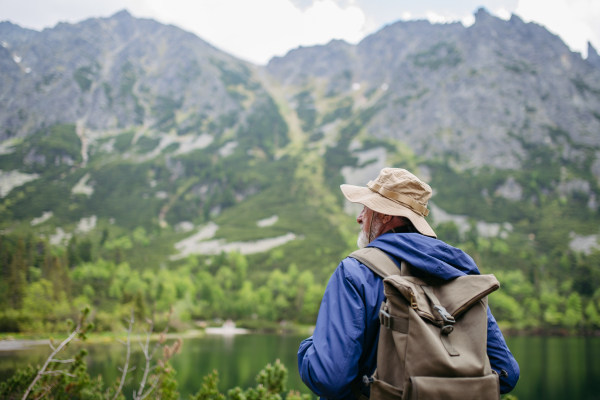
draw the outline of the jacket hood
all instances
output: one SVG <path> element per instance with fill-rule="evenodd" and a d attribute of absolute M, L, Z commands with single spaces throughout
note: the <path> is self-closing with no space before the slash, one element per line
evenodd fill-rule
<path fill-rule="evenodd" d="M 374 240 L 366 247 L 376 247 L 383 251 L 400 267 L 402 259 L 413 266 L 413 275 L 420 277 L 429 275 L 446 280 L 465 275 L 480 274 L 476 264 L 471 257 L 461 250 L 436 239 L 416 233 L 385 233 Z"/>

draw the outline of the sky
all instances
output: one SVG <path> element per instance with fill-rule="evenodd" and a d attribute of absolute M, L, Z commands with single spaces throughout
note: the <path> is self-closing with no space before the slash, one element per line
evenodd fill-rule
<path fill-rule="evenodd" d="M 569 47 L 587 57 L 587 41 L 600 50 L 600 0 L 336 0 L 0 0 L 0 21 L 8 20 L 23 27 L 39 30 L 54 26 L 59 22 L 75 23 L 91 17 L 106 17 L 126 8 L 134 17 L 144 17 L 175 25 L 192 32 L 213 45 L 235 56 L 263 66 L 274 56 L 282 56 L 295 47 L 327 43 L 333 39 L 342 39 L 354 44 L 386 25 L 401 20 L 426 19 L 433 23 L 445 23 L 459 21 L 469 27 L 474 21 L 473 13 L 482 6 L 495 16 L 508 20 L 513 12 L 526 22 L 532 21 L 545 26 L 548 30 L 560 36 Z"/>

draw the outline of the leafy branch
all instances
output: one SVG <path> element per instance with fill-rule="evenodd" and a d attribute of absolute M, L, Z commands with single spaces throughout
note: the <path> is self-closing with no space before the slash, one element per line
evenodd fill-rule
<path fill-rule="evenodd" d="M 71 363 L 77 361 L 73 359 L 62 360 L 54 358 L 58 353 L 67 347 L 67 346 L 74 338 L 78 337 L 83 340 L 87 331 L 93 327 L 91 323 L 84 327 L 85 322 L 90 310 L 87 306 L 82 311 L 77 325 L 74 330 L 59 346 L 55 348 L 51 340 L 50 345 L 54 350 L 47 359 L 42 368 L 40 368 L 35 377 L 23 395 L 22 400 L 26 400 L 38 381 L 45 375 L 64 375 L 72 377 L 76 376 L 63 370 L 53 370 L 47 371 L 48 366 L 52 363 Z M 46 390 L 38 399 L 44 395 L 50 390 Z"/>

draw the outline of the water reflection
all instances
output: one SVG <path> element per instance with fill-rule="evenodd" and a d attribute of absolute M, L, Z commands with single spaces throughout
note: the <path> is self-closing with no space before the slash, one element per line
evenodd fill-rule
<path fill-rule="evenodd" d="M 203 377 L 214 369 L 218 369 L 220 376 L 219 388 L 224 391 L 237 385 L 244 387 L 254 386 L 255 376 L 262 367 L 278 358 L 289 368 L 289 377 L 287 387 L 310 393 L 300 380 L 297 369 L 296 351 L 303 336 L 243 335 L 234 337 L 208 336 L 184 341 L 182 353 L 174 357 L 172 362 L 177 372 L 182 399 L 188 398 L 188 394 L 194 393 L 199 389 Z M 522 400 L 600 399 L 600 338 L 564 338 L 516 337 L 508 339 L 509 345 L 521 367 L 521 379 L 514 393 Z M 113 383 L 120 374 L 117 367 L 122 366 L 124 358 L 124 346 L 115 342 L 108 344 L 84 345 L 89 350 L 88 365 L 91 376 L 101 374 L 107 382 Z M 49 346 L 37 346 L 26 350 L 0 353 L 0 381 L 6 380 L 17 369 L 30 363 L 34 365 L 42 363 L 49 354 Z M 125 393 L 131 393 L 138 383 L 142 374 L 143 356 L 136 341 L 133 347 L 132 363 L 139 368 L 132 374 L 136 377 L 126 389 Z M 76 345 L 69 352 L 76 350 Z"/>

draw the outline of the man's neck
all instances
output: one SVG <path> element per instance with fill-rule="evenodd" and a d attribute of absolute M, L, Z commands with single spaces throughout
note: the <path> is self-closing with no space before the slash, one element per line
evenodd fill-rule
<path fill-rule="evenodd" d="M 397 226 L 386 231 L 382 234 L 389 233 L 419 233 L 413 226 L 409 224 L 404 224 L 406 225 Z"/>

